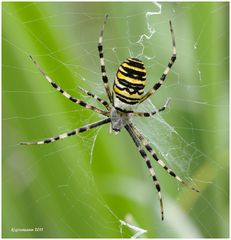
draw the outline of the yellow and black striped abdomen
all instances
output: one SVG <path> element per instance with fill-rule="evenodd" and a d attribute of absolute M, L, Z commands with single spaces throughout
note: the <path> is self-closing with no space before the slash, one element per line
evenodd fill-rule
<path fill-rule="evenodd" d="M 115 107 L 119 109 L 126 110 L 131 110 L 131 105 L 134 105 L 138 103 L 142 97 L 144 91 L 143 90 L 145 86 L 146 80 L 146 71 L 143 62 L 135 58 L 128 58 L 120 65 L 115 78 L 113 87 L 114 103 Z"/>

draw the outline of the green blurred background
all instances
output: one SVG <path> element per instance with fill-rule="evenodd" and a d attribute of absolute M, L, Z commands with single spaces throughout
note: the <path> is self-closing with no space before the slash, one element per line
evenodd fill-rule
<path fill-rule="evenodd" d="M 136 233 L 127 226 L 123 226 L 120 220 L 148 231 L 142 237 L 228 237 L 229 215 L 228 113 L 229 47 L 229 2 L 199 3 L 130 3 L 126 2 L 114 3 L 40 3 L 36 2 L 6 3 L 2 4 L 3 26 L 2 50 L 3 130 L 2 197 L 2 237 L 131 237 Z M 161 106 L 167 97 L 172 98 L 169 109 L 154 118 L 135 120 L 158 153 L 181 177 L 200 189 L 201 193 L 196 193 L 180 185 L 153 162 L 162 188 L 165 212 L 165 221 L 161 222 L 158 198 L 147 169 L 127 133 L 123 130 L 119 135 L 109 134 L 109 126 L 48 145 L 38 146 L 21 146 L 17 144 L 21 141 L 38 140 L 61 133 L 100 119 L 98 115 L 73 104 L 52 89 L 27 56 L 33 55 L 50 77 L 70 93 L 90 103 L 95 103 L 78 90 L 77 86 L 81 86 L 92 91 L 105 98 L 101 77 L 97 50 L 98 36 L 106 12 L 110 15 L 105 31 L 104 44 L 106 65 L 111 85 L 119 64 L 130 55 L 140 57 L 146 64 L 148 75 L 148 89 L 161 75 L 171 54 L 171 40 L 168 21 L 172 20 L 176 37 L 177 51 L 177 61 L 165 84 L 151 99 L 155 106 Z M 150 102 L 143 105 L 143 109 L 152 109 Z M 33 232 L 25 232 L 21 229 L 33 229 Z"/>

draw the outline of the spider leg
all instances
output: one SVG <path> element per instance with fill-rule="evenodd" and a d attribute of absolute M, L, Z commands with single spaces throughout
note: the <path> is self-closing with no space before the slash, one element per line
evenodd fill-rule
<path fill-rule="evenodd" d="M 132 129 L 130 124 L 125 126 L 126 129 L 132 138 L 134 142 L 137 147 L 140 154 L 145 161 L 146 164 L 150 173 L 154 183 L 157 191 L 158 193 L 160 203 L 161 215 L 161 219 L 164 220 L 164 215 L 163 202 L 162 198 L 160 185 L 158 181 L 154 170 L 148 157 L 146 153 L 142 147 L 142 145 L 139 139 L 136 135 Z"/>
<path fill-rule="evenodd" d="M 89 109 L 100 114 L 107 116 L 107 112 L 103 111 L 100 109 L 84 102 L 84 101 L 78 99 L 72 96 L 65 91 L 57 84 L 53 81 L 51 79 L 43 70 L 38 63 L 34 60 L 32 56 L 30 56 L 30 57 L 34 64 L 38 69 L 44 77 L 52 86 L 54 88 L 58 91 L 64 96 L 73 102 L 80 105 L 85 108 Z"/>
<path fill-rule="evenodd" d="M 169 103 L 171 99 L 169 97 L 166 101 L 165 105 L 158 109 L 153 111 L 154 112 L 132 112 L 131 115 L 133 116 L 148 117 L 152 116 L 160 112 L 165 110 Z"/>
<path fill-rule="evenodd" d="M 90 129 L 95 128 L 102 125 L 110 122 L 111 120 L 110 118 L 106 118 L 106 119 L 101 120 L 94 123 L 89 124 L 64 133 L 59 135 L 48 138 L 43 140 L 32 142 L 20 142 L 21 145 L 37 145 L 50 143 L 52 142 L 66 138 L 70 136 L 72 136 L 82 132 L 88 131 Z"/>
<path fill-rule="evenodd" d="M 172 39 L 172 43 L 173 47 L 172 52 L 173 50 L 172 55 L 164 72 L 160 78 L 160 80 L 156 83 L 154 85 L 145 95 L 141 98 L 140 103 L 144 101 L 152 95 L 164 82 L 168 74 L 176 59 L 176 49 L 175 38 L 173 30 L 171 21 L 169 21 L 170 26 L 170 30 Z"/>
<path fill-rule="evenodd" d="M 111 109 L 111 108 L 107 101 L 104 100 L 96 95 L 92 93 L 87 90 L 83 89 L 83 88 L 78 86 L 79 89 L 83 92 L 89 96 L 93 97 L 95 99 L 101 103 L 101 104 L 105 106 L 108 111 Z"/>
<path fill-rule="evenodd" d="M 109 100 L 112 104 L 112 101 L 113 103 L 112 96 L 109 85 L 108 81 L 108 77 L 107 77 L 105 64 L 103 50 L 103 46 L 102 41 L 103 43 L 103 38 L 104 28 L 108 18 L 108 15 L 106 15 L 105 18 L 102 29 L 101 29 L 99 38 L 98 47 L 99 56 L 100 60 L 101 70 L 102 78 L 104 85 L 105 90 Z"/>
<path fill-rule="evenodd" d="M 155 160 L 164 170 L 168 172 L 169 176 L 170 175 L 180 182 L 184 185 L 190 188 L 194 191 L 199 192 L 199 190 L 198 190 L 193 187 L 189 187 L 187 183 L 185 182 L 170 169 L 161 159 L 159 159 L 157 155 L 148 142 L 136 127 L 132 124 L 130 124 L 131 129 L 132 129 L 141 142 L 142 144 L 146 149 L 152 156 Z"/>

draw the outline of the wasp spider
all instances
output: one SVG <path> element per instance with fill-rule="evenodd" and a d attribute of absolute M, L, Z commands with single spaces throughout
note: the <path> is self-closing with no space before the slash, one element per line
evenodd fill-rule
<path fill-rule="evenodd" d="M 167 66 L 158 82 L 155 83 L 151 89 L 144 94 L 144 89 L 146 81 L 146 71 L 143 62 L 136 58 L 128 58 L 120 65 L 116 74 L 112 90 L 110 90 L 105 66 L 103 50 L 103 38 L 104 28 L 108 18 L 107 14 L 99 37 L 98 47 L 101 69 L 102 79 L 109 102 L 104 100 L 92 93 L 84 89 L 80 88 L 84 93 L 94 98 L 102 104 L 105 108 L 105 110 L 100 109 L 72 96 L 65 91 L 48 76 L 31 56 L 30 57 L 35 65 L 49 83 L 65 97 L 73 102 L 102 115 L 106 117 L 102 120 L 92 123 L 59 135 L 35 142 L 20 142 L 24 145 L 41 144 L 45 144 L 53 142 L 81 133 L 111 122 L 110 129 L 115 132 L 119 132 L 124 127 L 132 138 L 140 154 L 145 161 L 152 178 L 159 197 L 162 221 L 164 218 L 163 204 L 160 185 L 158 181 L 154 170 L 145 150 L 149 152 L 156 162 L 170 175 L 183 184 L 187 186 L 187 184 L 178 176 L 158 157 L 156 153 L 142 134 L 134 125 L 132 122 L 132 117 L 150 117 L 166 109 L 169 99 L 166 102 L 164 106 L 151 112 L 140 112 L 134 111 L 136 106 L 147 99 L 157 90 L 161 87 L 176 59 L 176 50 L 175 39 L 171 21 L 169 22 L 172 41 L 172 54 Z M 194 188 L 190 188 L 197 192 L 199 191 Z"/>

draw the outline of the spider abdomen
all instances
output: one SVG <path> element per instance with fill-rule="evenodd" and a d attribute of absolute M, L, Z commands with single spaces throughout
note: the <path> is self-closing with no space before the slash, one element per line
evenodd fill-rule
<path fill-rule="evenodd" d="M 114 81 L 113 88 L 114 102 L 114 106 L 119 109 L 126 110 L 131 110 L 133 106 L 137 104 L 140 100 L 141 99 L 144 92 L 143 90 L 145 86 L 146 80 L 146 71 L 143 62 L 138 59 L 134 58 L 127 58 L 119 67 Z"/>

